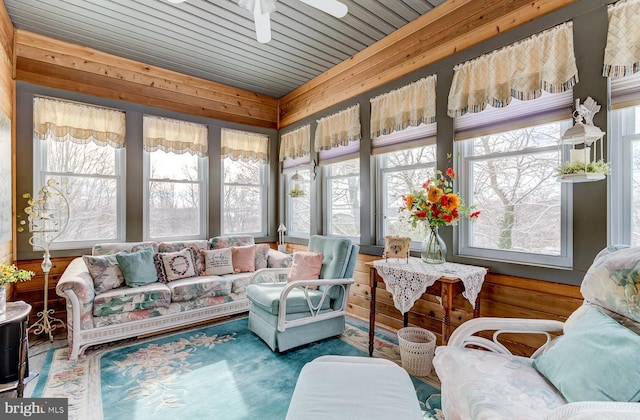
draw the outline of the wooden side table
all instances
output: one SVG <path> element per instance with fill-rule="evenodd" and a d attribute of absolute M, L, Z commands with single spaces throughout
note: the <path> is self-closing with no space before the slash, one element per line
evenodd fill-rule
<path fill-rule="evenodd" d="M 17 381 L 10 382 L 7 384 L 0 384 L 0 392 L 7 392 L 15 389 L 17 392 L 17 397 L 22 399 L 24 390 L 24 380 L 27 362 L 28 344 L 28 321 L 32 306 L 20 300 L 16 302 L 6 302 L 6 311 L 4 315 L 0 317 L 0 326 L 4 326 L 18 321 L 21 325 L 19 338 L 18 376 Z"/>
<path fill-rule="evenodd" d="M 441 276 L 432 286 L 428 287 L 425 293 L 432 295 L 439 296 L 444 310 L 442 321 L 442 344 L 446 345 L 451 333 L 451 324 L 450 315 L 454 297 L 461 294 L 465 289 L 461 279 L 455 277 Z M 369 325 L 369 355 L 372 356 L 373 350 L 375 328 L 376 296 L 377 282 L 385 282 L 379 274 L 372 261 L 366 264 L 370 267 L 370 291 L 371 295 Z M 480 299 L 478 294 L 473 312 L 473 318 L 479 317 L 480 312 Z M 403 318 L 404 326 L 408 326 L 408 312 L 405 312 Z"/>

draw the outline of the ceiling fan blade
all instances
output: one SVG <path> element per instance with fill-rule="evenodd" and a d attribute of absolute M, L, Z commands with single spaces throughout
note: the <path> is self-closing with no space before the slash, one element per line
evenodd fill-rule
<path fill-rule="evenodd" d="M 331 15 L 335 17 L 340 18 L 344 17 L 347 13 L 348 9 L 346 5 L 337 0 L 299 0 L 302 2 L 320 10 Z"/>

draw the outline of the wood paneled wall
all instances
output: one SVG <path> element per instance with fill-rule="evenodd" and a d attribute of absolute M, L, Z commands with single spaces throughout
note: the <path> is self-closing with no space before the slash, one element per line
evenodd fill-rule
<path fill-rule="evenodd" d="M 280 118 L 280 128 L 285 127 L 317 112 L 385 84 L 398 78 L 514 28 L 577 1 L 577 0 L 449 0 L 419 18 L 286 95 L 279 100 Z"/>
<path fill-rule="evenodd" d="M 269 128 L 277 128 L 277 100 L 267 96 L 189 76 L 105 53 L 21 30 L 16 30 L 16 80 L 112 99 L 237 123 Z"/>
<path fill-rule="evenodd" d="M 511 317 L 553 319 L 563 321 L 577 308 L 582 304 L 583 299 L 579 291 L 579 287 L 511 276 L 487 274 L 480 296 L 480 317 Z M 355 284 L 351 287 L 347 313 L 359 318 L 369 320 L 370 304 L 369 267 L 365 264 L 381 257 L 360 254 L 354 273 Z M 435 297 L 425 294 L 415 304 L 409 314 L 409 324 L 427 329 L 434 332 L 441 344 L 441 322 L 443 315 L 442 307 Z M 395 331 L 403 327 L 402 314 L 394 307 L 391 293 L 386 290 L 384 284 L 379 283 L 376 295 L 376 324 Z M 522 336 L 505 335 L 502 341 L 513 353 L 521 355 L 529 355 L 545 341 L 542 336 Z M 454 300 L 454 308 L 451 315 L 452 329 L 473 317 L 473 310 L 469 302 L 459 295 Z M 305 246 L 287 244 L 291 250 L 306 250 Z"/>

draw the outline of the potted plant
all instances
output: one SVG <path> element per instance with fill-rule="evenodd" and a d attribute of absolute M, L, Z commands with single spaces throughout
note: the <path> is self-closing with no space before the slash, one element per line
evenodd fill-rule
<path fill-rule="evenodd" d="M 10 283 L 14 283 L 20 281 L 26 281 L 31 279 L 36 274 L 33 272 L 28 270 L 20 269 L 14 264 L 0 264 L 0 316 L 6 312 L 6 290 L 5 286 Z"/>

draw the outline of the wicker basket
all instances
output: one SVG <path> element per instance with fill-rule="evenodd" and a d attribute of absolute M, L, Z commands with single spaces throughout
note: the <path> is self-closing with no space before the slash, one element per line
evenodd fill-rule
<path fill-rule="evenodd" d="M 399 330 L 397 334 L 399 343 L 402 366 L 409 374 L 420 377 L 427 376 L 431 373 L 432 367 L 432 360 L 435 352 L 436 338 L 435 334 L 425 329 L 414 327 L 406 327 Z"/>

